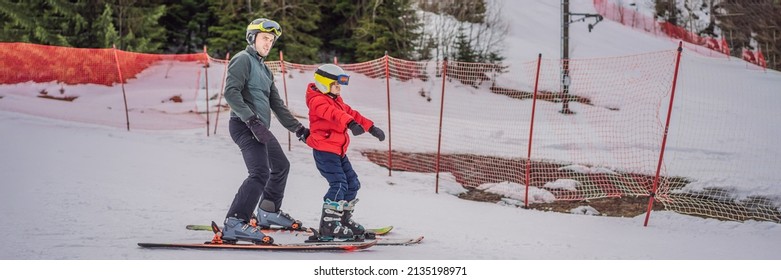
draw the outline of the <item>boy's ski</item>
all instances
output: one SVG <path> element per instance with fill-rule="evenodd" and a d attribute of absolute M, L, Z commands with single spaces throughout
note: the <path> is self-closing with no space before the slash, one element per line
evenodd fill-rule
<path fill-rule="evenodd" d="M 378 245 L 408 245 L 420 243 L 424 237 L 420 236 L 412 238 L 389 238 L 382 236 L 376 236 L 375 234 L 366 232 L 363 237 L 362 240 L 365 238 L 367 240 L 376 240 Z M 306 242 L 308 243 L 313 242 L 323 242 L 318 232 L 314 229 L 310 229 L 312 234 Z M 329 239 L 326 236 L 325 239 Z M 333 242 L 331 241 L 325 241 L 328 242 Z"/>
<path fill-rule="evenodd" d="M 376 239 L 377 243 L 376 245 L 381 246 L 387 246 L 406 245 L 410 245 L 420 243 L 424 238 L 424 236 L 417 236 L 419 237 L 411 238 L 381 238 Z"/>
<path fill-rule="evenodd" d="M 292 233 L 299 234 L 310 235 L 313 233 L 307 228 L 300 230 L 294 230 L 278 228 L 271 228 L 269 229 L 262 229 L 261 231 L 266 234 L 271 233 Z M 393 225 L 380 228 L 375 228 L 367 229 L 368 232 L 372 232 L 376 235 L 384 235 L 389 233 L 393 229 Z M 211 225 L 187 225 L 186 229 L 190 230 L 201 231 L 212 231 Z"/>

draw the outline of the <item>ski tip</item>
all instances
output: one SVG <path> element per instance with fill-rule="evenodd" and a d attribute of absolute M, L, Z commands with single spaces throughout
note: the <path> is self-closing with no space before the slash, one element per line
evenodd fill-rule
<path fill-rule="evenodd" d="M 386 227 L 371 229 L 369 230 L 372 231 L 374 234 L 379 235 L 383 235 L 389 233 L 393 228 L 393 226 L 386 226 Z"/>
<path fill-rule="evenodd" d="M 221 232 L 221 230 L 217 224 L 213 221 L 212 220 L 211 225 L 212 230 L 215 234 Z"/>

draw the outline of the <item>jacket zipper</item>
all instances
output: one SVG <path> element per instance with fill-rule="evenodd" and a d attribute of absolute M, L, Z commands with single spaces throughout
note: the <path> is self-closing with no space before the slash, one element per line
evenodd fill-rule
<path fill-rule="evenodd" d="M 346 147 L 349 140 L 348 128 L 346 126 L 343 133 L 346 135 L 345 140 L 341 148 L 341 152 L 340 156 L 343 157 L 346 155 Z M 344 109 L 341 105 L 336 98 L 333 98 L 334 103 L 340 108 L 340 110 L 344 111 Z"/>

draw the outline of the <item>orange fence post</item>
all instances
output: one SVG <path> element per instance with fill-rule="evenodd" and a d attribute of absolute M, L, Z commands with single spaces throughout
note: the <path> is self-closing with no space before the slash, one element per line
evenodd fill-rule
<path fill-rule="evenodd" d="M 393 165 L 392 164 L 392 132 L 391 119 L 390 96 L 390 91 L 389 80 L 390 76 L 389 65 L 389 57 L 387 51 L 385 51 L 385 63 L 386 85 L 387 101 L 388 123 L 388 172 L 389 176 L 392 176 L 392 169 Z"/>
<path fill-rule="evenodd" d="M 124 81 L 122 75 L 121 69 L 119 63 L 117 51 L 115 44 L 114 43 L 113 47 L 116 64 L 119 78 L 119 82 L 121 86 L 123 95 L 124 105 L 126 115 L 126 119 L 127 131 L 130 131 L 129 120 L 129 114 L 128 110 L 126 94 L 124 86 Z"/>
<path fill-rule="evenodd" d="M 438 193 L 439 179 L 440 163 L 441 149 L 442 127 L 443 118 L 444 102 L 445 87 L 447 72 L 447 62 L 448 60 L 446 56 L 443 61 L 442 72 L 442 81 L 441 102 L 440 107 L 439 126 L 437 150 L 437 154 L 435 164 L 435 171 L 436 175 L 435 184 L 435 193 Z"/>
<path fill-rule="evenodd" d="M 228 52 L 225 59 L 226 63 L 224 72 L 221 84 L 221 90 L 220 95 L 218 101 L 217 108 L 218 108 L 216 117 L 215 121 L 214 134 L 216 135 L 217 131 L 218 123 L 220 112 L 219 108 L 220 108 L 222 98 L 224 94 L 224 83 L 225 83 L 228 66 L 228 64 L 230 57 L 230 53 Z"/>
<path fill-rule="evenodd" d="M 209 61 L 209 57 L 207 51 L 207 47 L 205 44 L 203 47 L 203 53 L 206 59 L 205 60 L 204 70 L 205 76 L 205 84 L 206 106 L 206 127 L 207 137 L 211 136 L 209 131 L 210 125 L 209 104 L 209 95 L 208 90 L 209 86 L 208 79 L 208 69 L 210 66 Z"/>
<path fill-rule="evenodd" d="M 532 141 L 535 113 L 539 81 L 541 60 L 541 52 L 538 56 L 537 68 L 536 72 L 534 89 L 530 124 L 528 148 L 527 157 L 527 163 L 525 175 L 525 185 L 524 208 L 528 208 L 528 194 L 530 183 L 531 161 Z"/>
<path fill-rule="evenodd" d="M 280 49 L 279 54 L 280 58 L 281 70 L 283 82 L 283 89 L 285 97 L 285 106 L 289 106 L 288 100 L 288 96 L 286 84 L 286 75 L 283 53 Z M 291 132 L 288 131 L 288 150 L 291 151 L 292 147 Z"/>
<path fill-rule="evenodd" d="M 680 60 L 682 51 L 682 42 L 679 42 L 679 46 L 677 50 L 678 51 L 671 92 L 669 105 L 667 113 L 667 117 L 663 135 L 662 144 L 656 171 L 656 174 L 654 178 L 653 187 L 652 191 L 649 197 L 649 201 L 647 209 L 646 218 L 645 216 L 644 226 L 647 226 L 657 189 L 658 189 L 659 179 L 661 167 L 663 162 L 663 158 L 666 144 L 673 105 L 679 69 Z"/>

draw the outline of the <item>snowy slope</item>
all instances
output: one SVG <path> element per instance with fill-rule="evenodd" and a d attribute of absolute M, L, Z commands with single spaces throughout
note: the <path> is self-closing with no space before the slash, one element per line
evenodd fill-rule
<path fill-rule="evenodd" d="M 433 192 L 434 177 L 430 174 L 395 172 L 389 178 L 386 170 L 371 163 L 358 153 L 359 148 L 382 149 L 387 146 L 366 135 L 358 137 L 349 155 L 363 183 L 356 219 L 369 227 L 394 225 L 395 236 L 426 235 L 423 244 L 407 247 L 378 247 L 365 252 L 346 254 L 320 253 L 298 253 L 214 252 L 191 250 L 144 250 L 137 247 L 136 242 L 190 241 L 200 242 L 210 238 L 210 233 L 186 231 L 183 225 L 221 220 L 246 173 L 239 151 L 223 128 L 209 138 L 202 129 L 170 131 L 134 131 L 38 117 L 0 110 L 0 129 L 2 136 L 0 171 L 0 220 L 2 237 L 23 236 L 28 242 L 5 242 L 0 245 L 0 259 L 251 259 L 422 260 L 575 259 L 781 259 L 781 226 L 775 223 L 755 222 L 725 222 L 665 212 L 653 212 L 649 227 L 642 227 L 643 217 L 603 217 L 541 212 L 458 199 L 453 195 L 461 191 L 461 186 L 446 183 L 439 195 Z M 548 58 L 557 58 L 559 53 L 559 1 L 543 0 L 505 1 L 503 10 L 511 22 L 506 57 L 511 68 L 534 59 L 539 52 Z M 583 24 L 581 32 L 573 32 L 573 58 L 616 56 L 674 49 L 677 43 L 636 32 L 619 24 L 604 21 L 588 34 Z M 327 187 L 314 166 L 310 150 L 301 143 L 295 143 L 288 154 L 292 167 L 283 208 L 310 227 L 319 219 L 321 198 Z M 733 73 L 768 91 L 781 84 L 781 76 L 773 71 L 758 77 L 755 72 L 747 72 L 740 62 L 703 60 L 698 57 L 689 57 L 686 71 L 719 71 Z M 348 93 L 373 88 L 378 84 L 351 84 L 344 97 L 352 106 L 382 125 L 384 102 Z M 29 101 L 35 107 L 41 100 L 16 98 L 13 91 L 26 92 L 41 85 L 2 85 L 0 91 L 5 96 L 0 102 L 14 102 L 12 106 L 23 106 Z M 756 103 L 769 107 L 779 104 L 780 97 L 772 92 L 760 92 Z M 288 80 L 288 91 L 302 93 L 307 79 Z M 588 0 L 573 1 L 573 11 L 594 12 Z M 768 160 L 767 182 L 777 177 L 778 161 Z M 762 147 L 750 152 L 778 158 L 778 149 Z M 278 138 L 286 138 L 281 126 L 275 120 L 271 128 Z M 293 98 L 290 105 L 302 114 L 303 100 Z M 776 127 L 762 137 L 777 137 L 781 134 Z M 779 194 L 781 190 L 764 185 L 766 193 Z M 274 237 L 281 242 L 296 240 L 282 235 Z M 717 146 L 728 150 L 735 145 L 725 143 Z M 145 82 L 139 79 L 133 86 L 142 88 Z M 716 83 L 714 89 L 732 86 Z M 739 145 L 751 147 L 750 143 L 743 141 Z M 700 125 L 709 126 L 707 117 Z M 705 93 L 691 89 L 693 95 Z M 220 74 L 210 73 L 218 81 Z M 709 170 L 700 170 L 706 177 Z"/>

